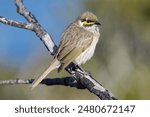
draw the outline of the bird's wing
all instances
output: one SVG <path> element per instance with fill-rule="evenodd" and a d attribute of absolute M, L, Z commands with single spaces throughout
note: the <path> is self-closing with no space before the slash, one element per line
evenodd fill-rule
<path fill-rule="evenodd" d="M 57 70 L 60 71 L 72 62 L 83 52 L 85 51 L 83 50 L 86 50 L 92 42 L 93 38 L 92 40 L 91 35 L 90 33 L 82 33 L 82 31 L 85 31 L 82 29 L 77 30 L 81 32 L 74 32 L 74 33 L 78 33 L 79 34 L 74 34 L 75 36 L 76 37 L 69 35 L 65 34 L 65 41 L 62 41 L 60 44 L 60 49 L 59 47 L 58 52 L 56 56 L 57 58 L 61 63 L 61 65 L 59 69 Z"/>
<path fill-rule="evenodd" d="M 70 51 L 60 60 L 61 62 L 61 64 L 59 68 L 58 67 L 58 72 L 59 72 L 64 68 L 66 67 L 78 57 L 82 52 L 82 48 L 78 48 L 76 47 L 74 48 Z"/>

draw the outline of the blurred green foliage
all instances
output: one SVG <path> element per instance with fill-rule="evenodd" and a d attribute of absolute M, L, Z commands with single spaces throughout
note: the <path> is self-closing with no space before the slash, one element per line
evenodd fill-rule
<path fill-rule="evenodd" d="M 99 43 L 96 55 L 100 65 L 99 82 L 102 78 L 105 82 L 103 83 L 110 88 L 107 89 L 111 89 L 114 94 L 121 99 L 150 99 L 150 94 L 148 91 L 150 88 L 150 61 L 149 63 L 150 57 L 150 32 L 149 34 L 150 28 L 150 0 L 112 0 L 114 1 L 106 0 L 97 0 L 87 2 L 87 7 L 93 10 L 97 14 L 99 15 L 100 20 L 102 24 L 101 31 L 101 43 Z"/>
<path fill-rule="evenodd" d="M 89 10 L 95 13 L 98 17 L 102 25 L 100 30 L 101 34 L 100 41 L 96 49 L 95 55 L 92 60 L 91 60 L 83 66 L 84 68 L 92 73 L 94 77 L 115 95 L 119 99 L 150 99 L 150 92 L 149 94 L 150 86 L 150 32 L 150 0 L 88 0 L 83 0 L 83 5 L 85 10 Z M 51 86 L 47 87 L 43 86 L 40 86 L 33 91 L 30 91 L 28 85 L 17 85 L 15 86 L 0 86 L 0 99 L 98 99 L 97 97 L 85 90 L 78 90 L 74 88 L 67 87 L 61 86 Z M 5 67 L 4 65 L 0 65 L 0 77 L 4 79 L 12 79 L 17 70 L 12 68 Z M 50 59 L 41 58 L 37 62 L 39 67 L 43 62 L 47 63 Z M 54 77 L 62 77 L 62 75 L 69 75 L 64 72 L 60 74 L 53 72 L 51 76 Z"/>

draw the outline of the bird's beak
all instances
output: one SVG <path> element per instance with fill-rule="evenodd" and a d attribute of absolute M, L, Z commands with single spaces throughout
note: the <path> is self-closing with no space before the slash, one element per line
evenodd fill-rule
<path fill-rule="evenodd" d="M 97 21 L 96 20 L 94 24 L 98 25 L 102 25 Z"/>

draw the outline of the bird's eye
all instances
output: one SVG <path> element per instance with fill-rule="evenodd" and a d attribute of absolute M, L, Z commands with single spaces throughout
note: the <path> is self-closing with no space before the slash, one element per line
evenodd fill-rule
<path fill-rule="evenodd" d="M 89 25 L 94 24 L 94 22 L 90 20 L 84 20 L 83 23 L 85 25 Z"/>
<path fill-rule="evenodd" d="M 81 19 L 82 22 L 87 21 L 86 19 Z"/>
<path fill-rule="evenodd" d="M 89 20 L 86 21 L 89 23 L 93 23 L 95 21 Z"/>

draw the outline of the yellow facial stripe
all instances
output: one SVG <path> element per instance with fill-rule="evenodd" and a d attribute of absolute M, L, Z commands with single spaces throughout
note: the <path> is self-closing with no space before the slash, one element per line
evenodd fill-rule
<path fill-rule="evenodd" d="M 94 22 L 91 22 L 83 21 L 83 24 L 86 25 L 94 24 Z"/>

